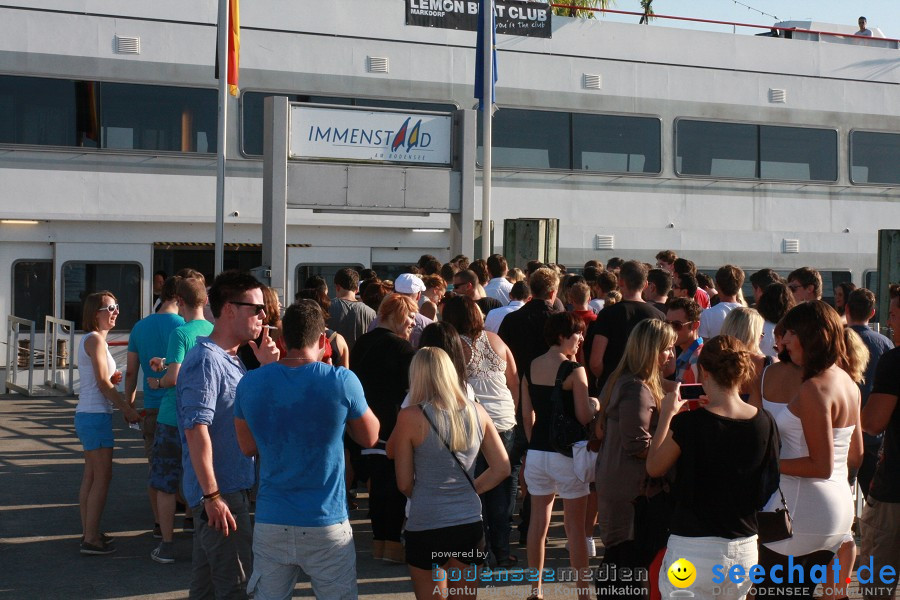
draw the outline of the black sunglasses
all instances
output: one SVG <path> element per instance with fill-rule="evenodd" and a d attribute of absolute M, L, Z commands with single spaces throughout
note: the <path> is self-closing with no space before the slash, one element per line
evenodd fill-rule
<path fill-rule="evenodd" d="M 265 310 L 265 305 L 263 304 L 250 303 L 246 302 L 234 301 L 229 301 L 229 303 L 236 305 L 254 307 L 254 314 L 258 315 Z"/>

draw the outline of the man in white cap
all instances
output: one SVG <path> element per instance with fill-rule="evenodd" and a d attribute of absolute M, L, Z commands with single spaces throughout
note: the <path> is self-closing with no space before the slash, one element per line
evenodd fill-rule
<path fill-rule="evenodd" d="M 419 276 L 409 273 L 405 273 L 398 276 L 394 282 L 394 291 L 409 297 L 418 303 L 422 292 L 425 290 L 425 284 Z M 410 337 L 410 342 L 414 348 L 418 349 L 421 335 L 424 328 L 433 322 L 432 320 L 418 312 L 414 313 L 415 324 Z M 378 326 L 379 321 L 377 316 L 369 326 L 368 331 L 372 331 Z"/>

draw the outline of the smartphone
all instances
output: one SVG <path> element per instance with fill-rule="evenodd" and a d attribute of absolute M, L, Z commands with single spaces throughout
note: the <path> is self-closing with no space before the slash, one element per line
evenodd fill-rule
<path fill-rule="evenodd" d="M 680 387 L 680 398 L 687 401 L 687 410 L 697 410 L 700 406 L 699 398 L 705 394 L 702 384 L 682 384 Z"/>

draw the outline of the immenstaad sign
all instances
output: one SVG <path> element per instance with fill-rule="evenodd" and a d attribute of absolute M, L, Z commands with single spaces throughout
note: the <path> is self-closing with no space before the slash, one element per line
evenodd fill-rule
<path fill-rule="evenodd" d="M 406 25 L 477 31 L 479 0 L 406 0 Z M 515 0 L 495 0 L 496 28 L 498 34 L 551 38 L 551 8 L 548 3 L 530 2 Z"/>
<path fill-rule="evenodd" d="M 448 116 L 419 113 L 342 109 L 291 105 L 289 158 L 349 160 L 371 162 L 386 162 L 428 165 L 451 165 L 451 138 L 452 118 Z"/>

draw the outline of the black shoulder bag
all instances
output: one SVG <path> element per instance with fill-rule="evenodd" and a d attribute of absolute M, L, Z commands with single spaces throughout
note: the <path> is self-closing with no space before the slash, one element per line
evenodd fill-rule
<path fill-rule="evenodd" d="M 764 494 L 774 493 L 773 487 L 777 489 L 783 506 L 772 511 L 757 511 L 758 536 L 760 543 L 771 543 L 781 541 L 792 537 L 792 519 L 783 494 L 780 489 L 780 476 L 778 468 L 778 455 L 780 443 L 777 427 L 770 413 L 765 412 L 770 424 L 771 430 L 767 447 L 767 453 L 769 460 L 769 472 L 763 472 L 763 490 Z"/>
<path fill-rule="evenodd" d="M 435 434 L 441 441 L 462 471 L 466 477 L 472 488 L 477 494 L 477 491 L 473 480 L 466 469 L 457 456 L 455 452 L 453 452 L 448 443 L 441 435 L 432 421 L 425 411 L 424 406 L 419 405 L 423 415 L 425 417 Z"/>

